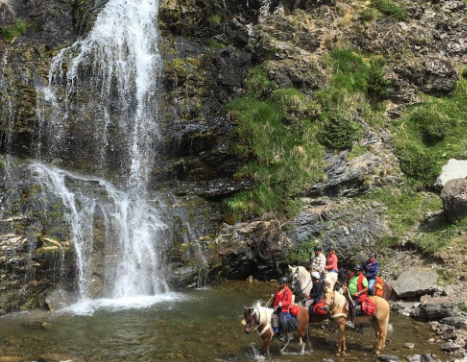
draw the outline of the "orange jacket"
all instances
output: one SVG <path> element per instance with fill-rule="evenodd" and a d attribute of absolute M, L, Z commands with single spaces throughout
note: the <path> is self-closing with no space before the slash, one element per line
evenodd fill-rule
<path fill-rule="evenodd" d="M 285 286 L 285 288 L 279 287 L 275 295 L 273 306 L 278 308 L 279 302 L 282 302 L 282 306 L 281 311 L 284 312 L 288 312 L 289 308 L 292 303 L 292 293 L 288 286 Z"/>

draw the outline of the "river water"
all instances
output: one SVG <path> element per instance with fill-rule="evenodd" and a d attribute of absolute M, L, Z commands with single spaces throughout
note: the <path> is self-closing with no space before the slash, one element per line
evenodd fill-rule
<path fill-rule="evenodd" d="M 83 302 L 67 310 L 55 313 L 40 311 L 27 312 L 8 315 L 0 319 L 0 356 L 21 356 L 26 361 L 38 360 L 41 355 L 60 354 L 65 361 L 71 356 L 80 357 L 86 361 L 251 361 L 257 359 L 261 341 L 257 334 L 245 335 L 241 323 L 244 305 L 251 305 L 258 299 L 266 301 L 275 288 L 274 284 L 268 283 L 226 282 L 218 287 L 194 290 L 184 293 L 168 293 L 154 297 Z M 370 327 L 365 328 L 363 336 L 352 331 L 348 333 L 348 355 L 340 358 L 334 358 L 336 335 L 318 326 L 313 326 L 311 336 L 314 353 L 303 356 L 295 355 L 299 348 L 297 343 L 292 343 L 287 354 L 281 355 L 278 341 L 271 343 L 271 353 L 274 361 L 321 361 L 326 358 L 332 358 L 336 361 L 376 361 L 371 349 L 374 335 Z M 403 357 L 419 353 L 435 353 L 445 360 L 439 343 L 429 343 L 428 339 L 435 337 L 430 330 L 430 325 L 392 313 L 391 320 L 395 331 L 390 335 L 384 353 Z M 407 342 L 415 343 L 415 349 L 409 350 L 402 346 Z"/>

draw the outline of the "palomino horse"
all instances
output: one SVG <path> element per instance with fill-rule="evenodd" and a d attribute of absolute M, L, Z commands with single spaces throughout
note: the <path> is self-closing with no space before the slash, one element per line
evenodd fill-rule
<path fill-rule="evenodd" d="M 373 316 L 361 316 L 357 317 L 355 323 L 358 324 L 363 323 L 369 319 L 375 332 L 376 340 L 373 347 L 376 355 L 380 354 L 385 345 L 389 322 L 390 310 L 390 306 L 386 300 L 377 296 L 371 296 L 370 298 L 372 302 L 376 304 L 376 309 Z M 345 326 L 348 316 L 348 301 L 342 294 L 330 290 L 325 293 L 325 306 L 329 309 L 331 318 L 337 326 L 339 330 L 338 345 L 337 355 L 339 356 L 341 352 L 346 353 L 345 334 Z"/>
<path fill-rule="evenodd" d="M 340 269 L 338 275 L 338 284 L 345 285 L 347 284 L 347 282 L 350 278 L 350 277 L 353 273 L 353 271 L 345 271 L 344 269 Z M 383 281 L 383 294 L 381 297 L 386 300 L 389 301 L 391 297 L 392 293 L 392 287 L 385 281 Z"/>
<path fill-rule="evenodd" d="M 302 299 L 306 297 L 310 292 L 313 285 L 311 276 L 309 272 L 305 268 L 301 266 L 293 267 L 289 265 L 291 272 L 289 279 L 291 279 L 291 287 L 297 297 Z M 325 279 L 324 281 L 326 286 L 329 290 L 333 290 L 334 286 L 337 281 L 337 273 L 330 272 L 325 274 Z"/>
<path fill-rule="evenodd" d="M 267 358 L 270 358 L 269 345 L 275 334 L 270 322 L 275 309 L 263 307 L 257 302 L 257 305 L 249 308 L 244 307 L 244 332 L 248 334 L 256 330 L 263 341 L 263 345 L 261 349 L 261 354 L 266 354 Z M 306 334 L 308 323 L 308 311 L 303 307 L 298 305 L 299 311 L 298 317 L 299 323 L 297 330 L 300 336 L 301 354 L 304 354 L 306 346 L 308 343 L 311 351 L 311 344 L 308 338 L 306 338 Z M 284 351 L 293 338 L 293 333 L 287 333 L 287 342 L 281 350 Z"/>

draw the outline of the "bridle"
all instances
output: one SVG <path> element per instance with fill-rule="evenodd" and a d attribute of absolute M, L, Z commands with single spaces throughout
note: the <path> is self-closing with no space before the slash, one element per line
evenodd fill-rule
<path fill-rule="evenodd" d="M 297 272 L 293 273 L 292 288 L 293 289 L 295 290 L 295 286 L 296 276 L 296 274 L 298 279 L 299 272 L 297 269 Z M 310 285 L 311 281 L 312 283 L 312 278 L 310 276 L 310 279 L 306 285 L 304 285 L 306 286 L 299 291 L 295 293 L 300 294 Z"/>
<path fill-rule="evenodd" d="M 248 308 L 249 317 L 248 320 L 253 321 L 250 323 L 246 322 L 246 327 L 248 327 L 249 331 L 245 333 L 249 334 L 253 332 L 258 330 L 259 328 L 263 323 L 258 322 L 260 321 L 255 320 L 254 316 L 257 314 L 257 310 L 254 308 Z M 266 331 L 270 329 L 272 330 L 271 327 L 270 322 L 267 322 L 262 331 L 258 331 L 259 336 L 262 336 Z M 256 323 L 257 325 L 256 327 L 252 328 L 253 323 Z M 251 313 L 250 310 L 254 310 Z M 244 321 L 247 321 L 246 317 Z"/>
<path fill-rule="evenodd" d="M 330 303 L 325 303 L 325 306 L 329 308 L 327 309 L 330 309 L 330 307 L 335 301 L 335 292 L 328 292 L 325 294 L 332 294 L 332 298 Z M 332 311 L 329 311 L 331 317 L 332 317 L 332 313 L 337 309 L 337 306 L 338 308 L 337 303 Z"/>

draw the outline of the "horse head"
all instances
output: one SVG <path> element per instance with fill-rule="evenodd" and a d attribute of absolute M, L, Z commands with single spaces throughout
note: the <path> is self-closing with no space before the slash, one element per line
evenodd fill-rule
<path fill-rule="evenodd" d="M 289 268 L 291 271 L 288 278 L 290 283 L 291 289 L 294 290 L 296 286 L 299 281 L 300 273 L 299 267 L 293 267 L 289 265 Z"/>
<path fill-rule="evenodd" d="M 328 291 L 324 293 L 324 300 L 325 304 L 323 309 L 328 312 L 329 312 L 334 305 L 335 303 L 335 293 L 332 291 Z"/>

